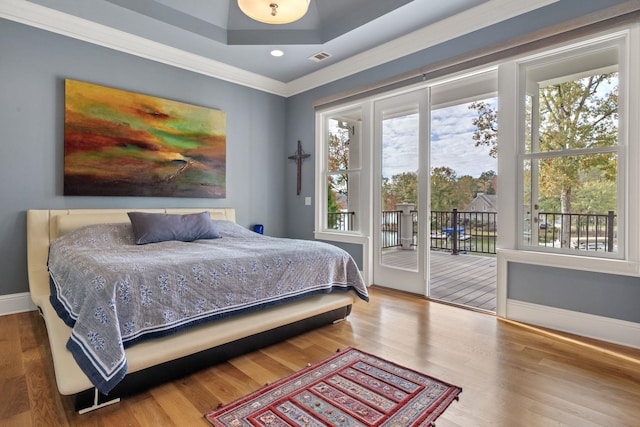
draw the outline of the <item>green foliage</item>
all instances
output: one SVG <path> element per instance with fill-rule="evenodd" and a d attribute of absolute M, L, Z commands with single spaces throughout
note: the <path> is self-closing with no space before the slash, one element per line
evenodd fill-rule
<path fill-rule="evenodd" d="M 489 171 L 482 174 L 480 178 L 474 178 L 468 175 L 458 177 L 455 171 L 448 167 L 434 167 L 431 172 L 431 209 L 435 211 L 449 211 L 455 208 L 462 210 L 466 209 L 478 192 L 487 186 L 487 177 L 491 177 L 490 182 L 496 176 L 494 171 Z M 382 196 L 383 210 L 396 210 L 396 205 L 400 203 L 414 203 L 417 209 L 418 198 L 417 189 L 418 177 L 416 173 L 401 173 L 388 178 L 383 178 Z"/>
<path fill-rule="evenodd" d="M 617 85 L 608 92 L 603 92 L 600 86 L 612 86 L 613 80 L 617 81 L 617 73 L 595 75 L 587 78 L 555 84 L 540 89 L 540 114 L 539 139 L 540 151 L 545 152 L 602 147 L 607 147 L 617 144 Z M 610 155 L 587 155 L 547 158 L 540 162 L 540 190 L 547 197 L 560 197 L 562 212 L 573 212 L 572 205 L 576 197 L 576 191 L 585 185 L 581 178 L 595 168 L 603 172 L 603 177 L 611 179 L 616 176 L 617 165 Z"/>
<path fill-rule="evenodd" d="M 391 179 L 383 178 L 382 189 L 383 210 L 395 210 L 398 203 L 414 203 L 417 208 L 418 196 L 418 178 L 417 173 L 411 172 L 404 172 L 404 173 L 393 175 Z"/>
<path fill-rule="evenodd" d="M 497 177 L 496 171 L 491 170 L 482 173 L 478 179 L 478 186 L 485 194 L 496 195 L 496 189 L 494 186 L 495 180 Z"/>
<path fill-rule="evenodd" d="M 560 200 L 556 197 L 549 198 L 544 196 L 540 197 L 539 204 L 539 210 L 542 212 L 557 212 L 557 213 L 561 212 Z"/>
<path fill-rule="evenodd" d="M 349 145 L 351 136 L 353 131 L 348 122 L 336 120 L 332 119 L 328 139 L 328 169 L 333 172 L 342 171 L 346 171 L 349 167 Z M 328 212 L 338 212 L 344 207 L 339 204 L 340 196 L 348 196 L 348 173 L 341 173 L 339 174 L 332 174 L 328 180 L 328 187 L 327 191 L 328 199 L 327 203 L 328 207 Z"/>
<path fill-rule="evenodd" d="M 336 120 L 332 119 L 328 139 L 328 169 L 332 171 L 348 170 L 349 166 L 349 146 L 351 135 L 353 131 L 348 122 Z"/>
<path fill-rule="evenodd" d="M 332 189 L 331 181 L 327 183 L 327 213 L 335 213 L 340 211 L 337 201 L 337 195 Z M 337 226 L 339 218 L 337 215 L 328 215 L 327 218 L 327 225 L 329 229 L 335 229 Z"/>
<path fill-rule="evenodd" d="M 336 192 L 332 190 L 332 186 L 330 181 L 327 186 L 327 202 L 328 212 L 339 212 L 340 210 L 339 206 L 337 202 L 337 196 Z"/>
<path fill-rule="evenodd" d="M 475 189 L 477 185 L 471 176 L 465 176 L 458 178 L 456 172 L 450 168 L 442 166 L 443 167 L 436 167 L 431 169 L 431 210 L 436 211 L 449 211 L 455 208 L 460 210 L 464 210 L 475 196 Z"/>
<path fill-rule="evenodd" d="M 539 118 L 537 152 L 554 152 L 612 146 L 618 143 L 617 139 L 618 101 L 617 73 L 607 73 L 550 85 L 539 90 Z M 591 212 L 595 209 L 603 209 L 595 212 L 601 213 L 616 209 L 615 204 L 617 168 L 617 158 L 609 153 L 599 154 L 581 154 L 573 156 L 552 156 L 539 161 L 539 209 L 548 212 Z M 478 118 L 473 121 L 477 128 L 473 137 L 477 146 L 484 145 L 491 147 L 491 155 L 497 154 L 497 122 L 498 112 L 485 102 L 475 102 L 469 107 L 478 111 Z M 529 202 L 530 169 L 525 166 L 525 202 Z M 527 139 L 531 131 L 532 104 L 528 98 Z M 531 140 L 526 139 L 526 152 L 532 152 Z M 592 196 L 598 199 L 587 202 Z"/>
<path fill-rule="evenodd" d="M 604 177 L 604 173 L 595 169 L 590 172 L 590 178 L 586 179 L 581 189 L 577 192 L 574 203 L 574 210 L 586 213 L 597 213 L 601 214 L 617 210 L 617 202 L 616 195 L 617 193 L 616 182 Z"/>

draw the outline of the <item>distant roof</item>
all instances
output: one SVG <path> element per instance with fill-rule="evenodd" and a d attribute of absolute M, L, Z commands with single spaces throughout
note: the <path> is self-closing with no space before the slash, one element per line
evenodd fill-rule
<path fill-rule="evenodd" d="M 482 201 L 486 206 L 492 210 L 497 211 L 497 195 L 491 194 L 485 194 L 481 192 L 478 192 L 476 197 L 474 199 L 470 204 L 470 205 L 475 203 L 477 201 Z"/>

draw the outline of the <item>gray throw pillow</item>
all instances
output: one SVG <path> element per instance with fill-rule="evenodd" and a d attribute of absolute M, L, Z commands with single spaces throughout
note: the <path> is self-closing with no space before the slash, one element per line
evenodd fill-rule
<path fill-rule="evenodd" d="M 134 212 L 127 212 L 132 225 L 136 244 L 143 244 L 174 240 L 188 242 L 201 239 L 211 239 L 220 238 L 221 236 L 215 227 L 208 212 L 204 212 L 196 214 L 186 214 L 182 215 L 174 214 L 165 214 Z"/>

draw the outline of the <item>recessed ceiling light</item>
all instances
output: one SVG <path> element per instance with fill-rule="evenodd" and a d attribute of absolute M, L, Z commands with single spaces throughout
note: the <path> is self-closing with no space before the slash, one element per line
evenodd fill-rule
<path fill-rule="evenodd" d="M 283 51 L 278 49 L 275 49 L 271 51 L 270 54 L 275 57 L 280 57 L 284 55 L 284 53 Z"/>

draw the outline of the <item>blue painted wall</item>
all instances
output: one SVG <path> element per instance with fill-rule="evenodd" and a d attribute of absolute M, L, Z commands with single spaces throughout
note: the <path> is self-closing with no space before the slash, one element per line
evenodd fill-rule
<path fill-rule="evenodd" d="M 248 227 L 255 223 L 264 223 L 266 234 L 285 236 L 284 171 L 288 165 L 285 153 L 285 109 L 286 99 L 87 43 L 0 19 L 0 296 L 28 291 L 26 260 L 26 209 L 51 208 L 205 207 L 236 207 L 238 223 Z M 213 108 L 225 111 L 227 116 L 227 199 L 148 198 L 144 197 L 63 197 L 63 152 L 64 78 L 69 78 Z"/>
<path fill-rule="evenodd" d="M 520 301 L 628 321 L 640 323 L 640 280 L 636 277 L 605 274 L 517 263 L 509 263 L 508 274 L 508 281 L 511 285 L 508 290 L 508 298 Z"/>

